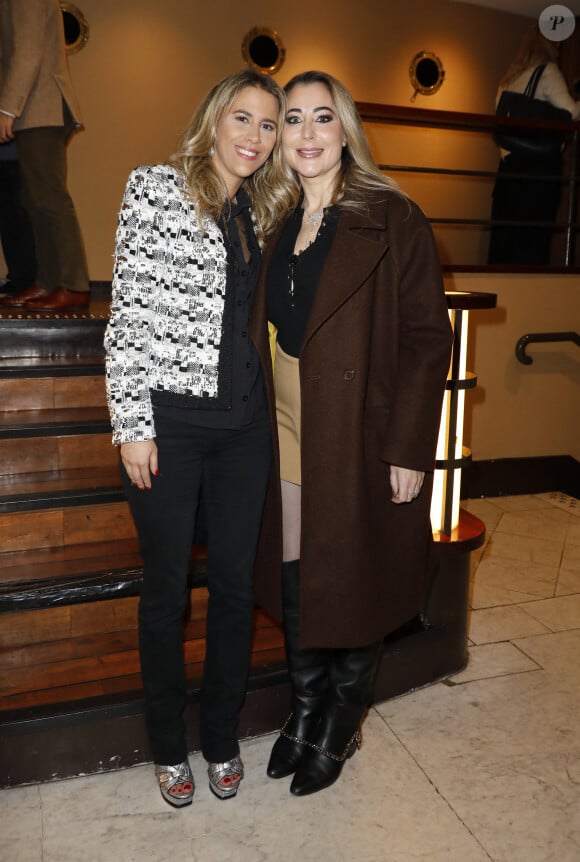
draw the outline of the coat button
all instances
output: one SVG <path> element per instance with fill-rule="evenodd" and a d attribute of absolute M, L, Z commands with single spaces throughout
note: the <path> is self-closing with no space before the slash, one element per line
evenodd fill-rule
<path fill-rule="evenodd" d="M 345 371 L 344 375 L 344 379 L 345 381 L 349 382 L 355 379 L 356 375 L 356 371 L 354 370 L 350 369 Z"/>

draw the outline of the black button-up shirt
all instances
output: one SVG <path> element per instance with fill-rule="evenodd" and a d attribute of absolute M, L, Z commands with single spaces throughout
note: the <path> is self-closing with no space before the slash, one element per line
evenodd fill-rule
<path fill-rule="evenodd" d="M 222 230 L 227 249 L 226 297 L 223 320 L 222 345 L 220 349 L 226 352 L 228 359 L 223 364 L 220 359 L 220 369 L 231 373 L 231 400 L 226 408 L 207 408 L 196 406 L 188 410 L 186 405 L 178 407 L 154 404 L 155 415 L 182 421 L 208 428 L 237 429 L 267 415 L 267 401 L 262 371 L 257 353 L 249 336 L 249 319 L 260 266 L 261 252 L 255 236 L 251 218 L 249 197 L 241 189 L 231 207 L 231 216 Z M 240 234 L 239 225 L 240 220 L 243 226 L 245 241 Z M 246 260 L 245 249 L 250 256 Z"/>
<path fill-rule="evenodd" d="M 298 208 L 288 220 L 271 260 L 267 283 L 267 317 L 277 328 L 277 340 L 283 351 L 292 357 L 299 357 L 309 316 L 322 270 L 336 233 L 339 215 L 339 207 L 332 207 L 325 210 L 322 223 L 315 240 L 298 255 L 294 254 L 295 243 L 302 224 L 303 208 Z"/>

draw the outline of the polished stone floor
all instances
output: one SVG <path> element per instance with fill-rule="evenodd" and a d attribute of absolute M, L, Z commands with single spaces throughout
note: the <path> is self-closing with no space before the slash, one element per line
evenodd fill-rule
<path fill-rule="evenodd" d="M 210 796 L 200 755 L 190 758 L 199 784 L 193 806 L 176 812 L 161 801 L 149 767 L 0 791 L 0 859 L 13 862 L 223 862 L 463 862 L 580 862 L 580 502 L 561 493 L 470 501 L 466 506 L 487 524 L 487 545 L 474 555 L 469 665 L 455 677 L 373 707 L 365 724 L 363 748 L 346 765 L 338 784 L 324 792 L 297 800 L 288 793 L 289 779 L 270 781 L 263 774 L 274 735 L 253 739 L 241 745 L 248 773 L 236 799 L 222 802 Z"/>

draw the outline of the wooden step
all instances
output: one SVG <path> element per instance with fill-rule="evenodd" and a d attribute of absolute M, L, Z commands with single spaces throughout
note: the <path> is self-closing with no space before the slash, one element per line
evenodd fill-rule
<path fill-rule="evenodd" d="M 136 623 L 136 598 L 49 609 L 34 614 L 44 617 L 49 644 L 27 654 L 27 644 L 14 638 L 15 630 L 12 626 L 12 645 L 5 646 L 5 655 L 12 652 L 0 667 L 0 678 L 9 694 L 0 698 L 0 755 L 0 786 L 10 786 L 120 768 L 151 760 L 138 672 L 130 673 L 135 641 L 130 639 Z M 374 695 L 381 701 L 458 672 L 466 664 L 467 608 L 469 589 L 469 554 L 460 549 L 460 554 L 436 546 L 436 564 L 426 616 L 386 638 Z M 275 623 L 267 630 L 261 630 L 255 642 L 245 702 L 240 718 L 239 735 L 241 739 L 276 729 L 286 719 L 290 703 L 288 676 L 283 662 L 282 631 Z M 199 749 L 199 688 L 201 661 L 187 664 L 189 686 L 185 715 L 188 751 Z M 196 612 L 203 614 L 204 592 L 200 588 L 192 590 L 191 633 L 198 635 Z M 38 689 L 25 692 L 24 675 L 36 659 L 41 670 Z M 5 632 L 4 622 L 20 619 L 22 639 L 30 632 L 30 612 L 3 616 L 0 634 Z M 197 660 L 203 654 L 195 637 L 185 645 L 186 654 Z M 103 648 L 103 637 L 83 646 L 84 640 L 109 630 L 113 639 L 110 648 Z M 61 685 L 61 659 L 70 672 L 78 673 L 77 681 Z M 100 666 L 113 671 L 98 679 L 92 674 L 96 664 L 94 652 L 100 653 Z M 74 638 L 80 645 L 76 654 L 60 642 Z M 46 674 L 55 688 L 45 688 Z M 36 685 L 30 675 L 27 685 Z"/>
<path fill-rule="evenodd" d="M 75 356 L 43 356 L 21 357 L 6 357 L 0 356 L 0 380 L 9 379 L 17 379 L 52 378 L 82 376 L 104 376 L 104 355 Z"/>
<path fill-rule="evenodd" d="M 6 551 L 17 551 L 40 548 L 53 548 L 98 541 L 106 536 L 109 540 L 132 538 L 137 534 L 126 501 L 99 505 L 58 508 L 46 511 L 42 510 L 15 512 L 0 515 L 0 546 Z"/>
<path fill-rule="evenodd" d="M 103 339 L 107 322 L 106 307 L 104 306 L 95 313 L 62 315 L 63 316 L 18 311 L 0 310 L 0 357 L 11 358 L 65 356 L 69 357 L 82 356 L 103 356 Z"/>
<path fill-rule="evenodd" d="M 137 594 L 142 574 L 142 562 L 136 537 L 122 540 L 65 545 L 59 548 L 38 548 L 28 551 L 7 552 L 0 555 L 0 614 L 9 614 L 15 611 L 49 609 L 56 607 Z M 206 584 L 206 548 L 201 545 L 194 545 L 190 559 L 190 587 Z M 4 630 L 0 635 L 0 646 L 8 636 L 9 621 L 3 618 Z M 36 618 L 32 617 L 30 622 L 31 626 Z"/>
<path fill-rule="evenodd" d="M 47 437 L 78 434 L 110 433 L 110 424 L 108 410 L 104 407 L 73 407 L 65 408 L 61 407 L 50 409 L 37 409 L 0 412 L 0 439 Z"/>
<path fill-rule="evenodd" d="M 61 708 L 81 703 L 83 710 L 97 708 L 99 704 L 110 704 L 115 699 L 130 700 L 142 697 L 142 683 L 138 668 L 134 673 L 130 674 L 101 677 L 85 682 L 79 682 L 0 696 L 0 728 L 3 720 L 14 720 L 21 716 L 24 711 L 34 711 L 37 715 L 40 707 L 49 707 L 53 710 L 57 705 Z M 278 641 L 279 645 L 271 649 L 262 649 L 252 652 L 250 664 L 254 685 L 258 674 L 275 672 L 285 676 L 285 655 L 282 633 L 271 637 L 272 642 Z M 199 691 L 203 670 L 203 661 L 186 663 L 186 676 L 188 691 L 195 694 Z M 115 666 L 115 657 L 108 666 L 109 670 Z"/>
<path fill-rule="evenodd" d="M 119 459 L 119 449 L 112 445 L 110 429 L 97 433 L 81 431 L 77 428 L 75 433 L 34 437 L 0 437 L 0 470 L 3 475 L 26 474 L 100 467 L 104 469 L 117 466 Z"/>
<path fill-rule="evenodd" d="M 0 379 L 0 402 L 3 412 L 59 409 L 70 408 L 73 404 L 75 408 L 106 407 L 106 395 L 103 375 L 86 375 L 50 377 L 16 377 Z"/>
<path fill-rule="evenodd" d="M 43 582 L 76 575 L 83 577 L 95 572 L 129 569 L 141 566 L 142 561 L 139 552 L 139 546 L 137 538 L 121 540 L 93 542 L 54 548 L 46 548 L 0 553 L 0 589 L 17 589 L 20 585 L 32 580 L 41 585 Z M 204 554 L 203 549 L 196 548 L 197 552 L 192 558 L 203 558 Z"/>
<path fill-rule="evenodd" d="M 125 499 L 118 467 L 80 468 L 72 470 L 58 470 L 0 476 L 0 513 L 57 508 L 61 506 L 68 506 L 116 502 Z"/>
<path fill-rule="evenodd" d="M 99 633 L 91 637 L 61 640 L 50 644 L 12 650 L 7 661 L 0 654 L 0 710 L 16 708 L 16 698 L 47 690 L 123 677 L 139 675 L 139 661 L 136 622 L 136 610 L 134 607 L 134 628 L 111 634 Z M 260 663 L 259 654 L 265 651 L 283 648 L 283 638 L 279 627 L 263 613 L 256 611 L 252 650 L 255 663 Z M 195 618 L 190 620 L 185 628 L 184 649 L 186 667 L 201 665 L 205 657 L 205 635 L 206 627 L 205 610 Z"/>

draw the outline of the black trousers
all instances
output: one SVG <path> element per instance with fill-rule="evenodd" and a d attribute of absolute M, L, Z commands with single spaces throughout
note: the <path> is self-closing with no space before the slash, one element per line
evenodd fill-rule
<path fill-rule="evenodd" d="M 30 128 L 15 133 L 19 156 L 22 199 L 31 220 L 34 233 L 38 266 L 37 281 L 50 292 L 59 287 L 82 292 L 89 291 L 89 279 L 82 235 L 75 208 L 67 187 L 66 147 L 72 128 L 72 120 L 65 110 L 64 126 Z"/>
<path fill-rule="evenodd" d="M 0 239 L 4 256 L 7 266 L 7 275 L 18 292 L 35 282 L 37 272 L 36 251 L 33 230 L 29 217 L 22 204 L 21 198 L 19 162 L 15 160 L 0 160 Z"/>
<path fill-rule="evenodd" d="M 562 169 L 562 156 L 541 157 L 512 153 L 501 160 L 494 189 L 491 214 L 492 220 L 505 221 L 519 221 L 556 223 L 561 190 L 559 179 Z M 546 265 L 550 263 L 551 242 L 553 231 L 551 226 L 497 226 L 492 227 L 488 256 L 488 264 L 513 264 Z M 557 177 L 554 179 L 543 179 L 541 175 Z"/>
<path fill-rule="evenodd" d="M 183 712 L 186 701 L 186 683 L 183 650 L 183 621 L 188 599 L 187 574 L 202 486 L 208 550 L 207 569 L 209 600 L 207 615 L 206 654 L 201 695 L 201 739 L 203 756 L 210 762 L 224 762 L 238 754 L 237 724 L 247 685 L 253 617 L 253 568 L 271 457 L 271 435 L 267 418 L 239 430 L 209 429 L 156 416 L 156 440 L 159 452 L 159 477 L 153 477 L 151 491 L 140 491 L 131 485 L 123 468 L 127 494 L 139 536 L 145 566 L 139 606 L 139 642 L 142 677 L 146 701 L 146 720 L 155 763 L 175 764 L 184 760 L 187 753 Z"/>

